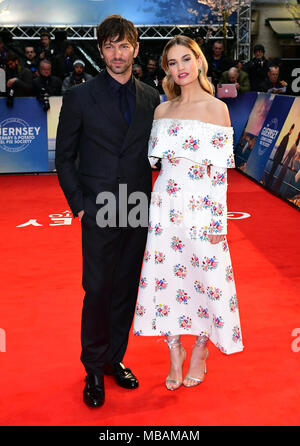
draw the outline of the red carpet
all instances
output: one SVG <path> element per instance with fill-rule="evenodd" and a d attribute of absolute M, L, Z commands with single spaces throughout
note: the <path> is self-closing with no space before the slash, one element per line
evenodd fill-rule
<path fill-rule="evenodd" d="M 13 426 L 54 425 L 145 426 L 260 425 L 299 425 L 300 385 L 299 381 L 300 353 L 292 350 L 292 343 L 300 348 L 300 344 L 292 334 L 293 330 L 300 327 L 299 306 L 299 212 L 238 173 L 234 171 L 230 173 L 229 212 L 247 212 L 251 218 L 229 221 L 229 241 L 238 295 L 244 345 L 244 352 L 226 357 L 211 344 L 206 381 L 194 389 L 181 388 L 173 393 L 164 388 L 164 380 L 168 370 L 168 353 L 166 344 L 156 338 L 136 338 L 131 335 L 125 362 L 136 374 L 140 381 L 139 389 L 132 391 L 119 388 L 110 376 L 106 378 L 106 404 L 97 410 L 87 408 L 82 401 L 84 370 L 80 362 L 80 323 L 83 292 L 81 286 L 81 237 L 80 224 L 74 219 L 70 225 L 50 226 L 57 223 L 48 216 L 69 210 L 54 175 L 0 176 L 1 198 L 0 222 L 2 227 L 0 325 L 6 334 L 6 351 L 0 352 L 0 425 Z M 39 226 L 16 227 L 34 218 Z M 193 337 L 184 337 L 183 342 L 189 352 Z"/>

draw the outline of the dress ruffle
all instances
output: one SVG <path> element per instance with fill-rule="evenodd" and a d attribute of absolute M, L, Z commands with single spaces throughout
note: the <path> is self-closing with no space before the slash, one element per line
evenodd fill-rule
<path fill-rule="evenodd" d="M 162 118 L 154 120 L 149 141 L 148 154 L 151 165 L 155 164 L 158 159 L 163 158 L 171 159 L 174 158 L 185 158 L 202 165 L 213 165 L 217 167 L 231 168 L 235 168 L 233 149 L 233 128 L 214 124 L 197 120 Z M 170 136 L 172 140 L 172 144 L 170 144 Z M 170 148 L 167 151 L 166 146 Z"/>

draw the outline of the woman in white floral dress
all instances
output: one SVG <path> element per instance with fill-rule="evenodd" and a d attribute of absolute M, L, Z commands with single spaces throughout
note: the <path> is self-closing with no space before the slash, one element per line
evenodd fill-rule
<path fill-rule="evenodd" d="M 163 85 L 169 100 L 156 108 L 149 144 L 149 159 L 152 164 L 161 158 L 161 170 L 153 189 L 150 208 L 148 236 L 140 282 L 134 326 L 134 334 L 147 336 L 164 335 L 169 346 L 170 358 L 170 368 L 166 383 L 167 390 L 175 390 L 183 384 L 187 387 L 192 387 L 203 381 L 206 372 L 207 344 L 210 339 L 223 353 L 230 354 L 243 350 L 236 293 L 229 251 L 226 239 L 227 219 L 226 195 L 227 189 L 227 168 L 234 167 L 233 146 L 233 133 L 226 104 L 214 97 L 213 88 L 207 78 L 207 62 L 198 45 L 190 38 L 178 35 L 168 42 L 162 55 L 162 65 L 166 73 Z M 192 353 L 188 372 L 183 380 L 182 367 L 186 354 L 179 338 L 183 334 L 197 335 Z"/>

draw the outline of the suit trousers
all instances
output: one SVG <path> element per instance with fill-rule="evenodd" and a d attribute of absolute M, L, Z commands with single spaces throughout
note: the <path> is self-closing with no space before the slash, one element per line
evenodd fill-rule
<path fill-rule="evenodd" d="M 143 257 L 147 236 L 147 228 L 143 227 L 133 228 L 129 227 L 103 228 L 98 227 L 94 218 L 85 213 L 82 219 L 82 237 L 83 271 L 82 285 L 85 291 L 82 312 L 81 339 L 82 348 L 81 359 L 87 373 L 102 375 L 106 364 L 111 364 L 122 361 L 127 347 L 129 334 L 134 314 Z"/>

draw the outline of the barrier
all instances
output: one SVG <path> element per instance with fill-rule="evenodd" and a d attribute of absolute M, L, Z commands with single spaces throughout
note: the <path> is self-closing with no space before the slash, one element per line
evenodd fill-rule
<path fill-rule="evenodd" d="M 300 97 L 251 92 L 240 94 L 237 98 L 223 99 L 227 104 L 234 129 L 234 148 L 236 167 L 268 189 L 272 192 L 300 208 L 300 144 L 296 144 L 300 128 Z M 39 102 L 34 98 L 15 98 L 13 108 L 7 108 L 5 98 L 0 98 L 0 173 L 47 172 L 55 170 L 55 143 L 58 120 L 62 101 L 62 97 L 50 97 L 50 111 L 44 112 Z M 166 100 L 162 95 L 161 100 Z"/>
<path fill-rule="evenodd" d="M 238 135 L 235 135 L 234 146 L 236 167 L 258 182 L 273 193 L 300 208 L 300 143 L 297 144 L 300 131 L 300 97 L 284 96 L 257 92 L 255 102 L 253 93 L 245 93 L 234 102 L 226 100 L 235 132 L 238 130 Z M 240 114 L 237 120 L 237 110 Z M 249 109 L 250 102 L 253 106 Z M 242 124 L 238 125 L 238 119 Z M 241 133 L 244 122 L 245 125 Z"/>
<path fill-rule="evenodd" d="M 6 102 L 6 98 L 0 98 L 0 172 L 5 173 L 28 172 L 44 172 L 49 170 L 48 161 L 47 121 L 47 115 L 42 109 L 38 101 L 34 98 L 14 98 L 13 107 L 7 107 Z"/>

